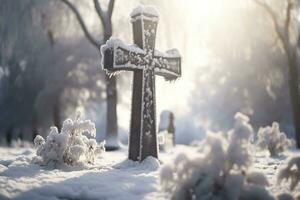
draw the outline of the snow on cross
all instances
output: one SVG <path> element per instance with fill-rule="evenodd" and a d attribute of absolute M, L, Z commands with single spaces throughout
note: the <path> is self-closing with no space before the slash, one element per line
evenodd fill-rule
<path fill-rule="evenodd" d="M 137 161 L 141 161 L 148 156 L 158 157 L 158 151 L 156 129 L 155 93 L 155 75 L 161 75 L 167 80 L 174 80 L 181 76 L 181 58 L 177 50 L 173 49 L 163 53 L 155 50 L 155 42 L 158 19 L 158 13 L 155 7 L 151 6 L 144 6 L 140 5 L 131 12 L 131 20 L 133 27 L 133 33 L 134 45 L 127 45 L 117 39 L 110 39 L 106 44 L 101 47 L 102 57 L 102 65 L 106 72 L 113 75 L 119 71 L 125 70 L 134 72 L 133 83 L 131 120 L 130 127 L 129 152 L 129 159 Z"/>

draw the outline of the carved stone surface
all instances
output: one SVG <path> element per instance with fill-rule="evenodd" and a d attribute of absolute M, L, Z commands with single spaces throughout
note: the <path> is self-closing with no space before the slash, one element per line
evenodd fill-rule
<path fill-rule="evenodd" d="M 127 45 L 117 39 L 110 39 L 105 45 L 101 47 L 102 57 L 102 64 L 107 73 L 114 75 L 116 72 L 124 70 L 129 71 L 134 71 L 133 81 L 132 104 L 129 145 L 129 159 L 137 161 L 141 161 L 148 156 L 158 157 L 158 150 L 156 128 L 155 75 L 161 75 L 167 80 L 174 80 L 181 76 L 181 58 L 177 50 L 173 49 L 163 53 L 155 50 L 155 43 L 158 15 L 155 8 L 148 6 L 139 6 L 131 13 L 131 20 L 133 27 L 133 33 L 134 45 Z"/>

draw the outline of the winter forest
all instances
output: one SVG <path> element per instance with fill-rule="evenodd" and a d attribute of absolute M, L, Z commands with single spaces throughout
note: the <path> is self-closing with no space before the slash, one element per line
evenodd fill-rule
<path fill-rule="evenodd" d="M 90 0 L 0 0 L 0 199 L 38 200 L 83 199 L 91 200 L 116 199 L 132 200 L 147 199 L 201 200 L 300 200 L 300 92 L 299 88 L 300 44 L 300 1 L 294 0 Z"/>

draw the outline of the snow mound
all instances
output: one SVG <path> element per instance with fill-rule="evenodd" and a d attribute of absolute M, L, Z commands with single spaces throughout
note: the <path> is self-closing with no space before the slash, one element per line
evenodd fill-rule
<path fill-rule="evenodd" d="M 300 181 L 300 156 L 298 157 L 294 157 L 289 160 L 287 164 L 279 173 L 278 178 L 278 182 L 279 184 L 284 180 L 290 181 L 290 190 L 294 190 L 296 186 L 297 186 Z"/>
<path fill-rule="evenodd" d="M 149 5 L 150 6 L 145 6 L 141 4 L 140 4 L 131 12 L 130 16 L 133 17 L 140 15 L 146 14 L 147 15 L 151 15 L 158 18 L 159 14 L 159 13 L 155 6 Z"/>
<path fill-rule="evenodd" d="M 1 173 L 8 169 L 7 167 L 1 164 L 0 165 L 0 173 Z"/>
<path fill-rule="evenodd" d="M 234 118 L 235 118 L 235 121 L 234 128 L 229 131 L 228 134 L 229 145 L 228 150 L 228 157 L 229 161 L 233 164 L 235 164 L 240 167 L 244 165 L 244 166 L 248 166 L 250 164 L 251 158 L 250 154 L 248 150 L 248 146 L 250 138 L 254 133 L 252 126 L 249 123 L 249 117 L 241 113 L 237 113 Z"/>
<path fill-rule="evenodd" d="M 235 116 L 236 121 L 233 129 L 228 132 L 227 138 L 221 133 L 208 133 L 206 138 L 194 147 L 194 153 L 187 154 L 183 153 L 178 154 L 172 164 L 167 164 L 163 166 L 160 172 L 160 179 L 163 190 L 170 195 L 172 199 L 221 199 L 219 200 L 252 199 L 263 200 L 274 199 L 263 186 L 269 185 L 267 179 L 263 174 L 255 172 L 246 173 L 251 164 L 251 159 L 248 147 L 250 138 L 253 133 L 253 129 L 249 122 L 249 118 L 238 112 Z"/>
<path fill-rule="evenodd" d="M 290 147 L 294 146 L 294 142 L 292 139 L 288 139 L 285 133 L 280 131 L 279 125 L 277 122 L 273 122 L 272 126 L 269 126 L 260 128 L 257 134 L 257 140 L 256 142 L 258 146 L 262 149 L 267 149 L 272 157 L 277 156 L 284 151 Z"/>
<path fill-rule="evenodd" d="M 81 120 L 79 114 L 74 121 L 72 119 L 68 119 L 63 122 L 63 126 L 61 132 L 59 133 L 57 127 L 51 127 L 49 135 L 46 137 L 46 141 L 42 136 L 38 135 L 34 138 L 34 143 L 37 150 L 36 155 L 32 161 L 41 165 L 54 165 L 58 164 L 77 165 L 89 163 L 90 164 L 94 163 L 95 158 L 98 153 L 105 151 L 104 146 L 104 142 L 98 145 L 95 139 L 96 129 L 94 123 L 89 120 Z"/>
<path fill-rule="evenodd" d="M 251 172 L 247 172 L 247 182 L 250 183 L 257 185 L 264 186 L 269 186 L 269 181 L 267 179 L 262 173 L 254 171 L 249 171 Z"/>
<path fill-rule="evenodd" d="M 159 160 L 151 156 L 149 156 L 142 161 L 143 162 L 128 160 L 128 159 L 116 165 L 115 167 L 119 169 L 137 168 L 139 169 L 137 170 L 155 171 L 159 169 L 160 165 L 160 164 Z"/>

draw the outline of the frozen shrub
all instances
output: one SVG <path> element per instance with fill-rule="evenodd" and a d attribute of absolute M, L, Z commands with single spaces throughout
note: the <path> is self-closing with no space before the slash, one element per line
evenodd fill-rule
<path fill-rule="evenodd" d="M 246 200 L 250 199 L 263 200 L 274 199 L 267 191 L 264 186 L 268 185 L 268 181 L 263 174 L 256 172 L 249 172 L 248 169 L 251 163 L 250 155 L 248 149 L 249 138 L 253 134 L 253 130 L 249 123 L 249 118 L 241 113 L 236 113 L 235 118 L 236 122 L 234 128 L 228 132 L 228 138 L 226 138 L 220 133 L 208 133 L 206 138 L 193 148 L 193 152 L 179 154 L 175 159 L 173 165 L 169 164 L 162 167 L 160 174 L 162 188 L 170 195 L 172 199 L 176 199 L 223 200 L 238 200 L 236 199 Z"/>
<path fill-rule="evenodd" d="M 298 184 L 300 180 L 300 157 L 294 157 L 290 159 L 287 164 L 279 173 L 278 178 L 278 182 L 279 184 L 284 180 L 290 181 L 290 189 L 292 190 L 296 189 L 295 188 Z"/>
<path fill-rule="evenodd" d="M 33 161 L 43 165 L 54 164 L 60 164 L 75 165 L 87 163 L 93 163 L 96 155 L 104 151 L 104 143 L 100 143 L 98 146 L 95 137 L 96 130 L 95 128 L 95 124 L 88 120 L 80 120 L 79 114 L 74 121 L 70 119 L 64 120 L 61 132 L 59 133 L 57 127 L 51 127 L 49 135 L 46 137 L 46 141 L 41 135 L 37 135 L 34 140 L 35 147 L 37 148 L 37 155 Z"/>
<path fill-rule="evenodd" d="M 245 165 L 249 165 L 250 159 L 250 155 L 248 151 L 248 146 L 250 137 L 254 134 L 252 126 L 249 123 L 249 117 L 241 113 L 237 113 L 235 116 L 235 121 L 234 128 L 228 132 L 229 147 L 228 148 L 228 158 L 231 164 L 235 164 L 239 166 Z"/>
<path fill-rule="evenodd" d="M 272 127 L 268 126 L 266 127 L 260 128 L 257 134 L 257 145 L 262 149 L 267 149 L 270 153 L 271 156 L 276 156 L 280 153 L 284 151 L 288 148 L 293 146 L 293 141 L 287 138 L 286 134 L 282 132 L 280 132 L 279 125 L 277 122 L 273 122 Z"/>

